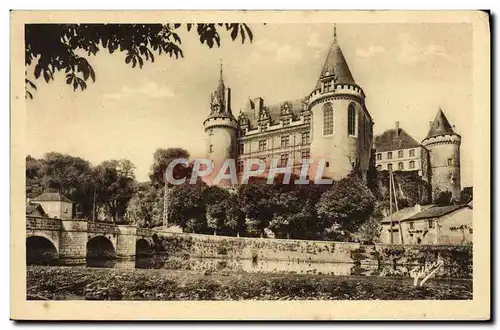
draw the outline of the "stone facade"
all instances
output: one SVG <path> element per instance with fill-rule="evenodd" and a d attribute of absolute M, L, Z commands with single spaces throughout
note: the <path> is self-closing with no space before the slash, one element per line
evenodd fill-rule
<path fill-rule="evenodd" d="M 287 101 L 277 105 L 266 105 L 261 97 L 249 99 L 248 104 L 240 113 L 236 120 L 231 111 L 231 90 L 225 86 L 222 76 L 222 69 L 217 90 L 211 95 L 210 114 L 204 122 L 206 137 L 206 157 L 214 161 L 216 171 L 226 159 L 234 159 L 240 173 L 243 169 L 244 161 L 248 159 L 260 159 L 266 163 L 268 169 L 274 167 L 291 167 L 295 174 L 299 174 L 303 159 L 311 159 L 313 163 L 308 174 L 311 178 L 315 177 L 315 170 L 320 160 L 324 163 L 323 177 L 340 179 L 354 170 L 359 171 L 365 178 L 372 156 L 373 134 L 373 121 L 365 105 L 365 95 L 361 87 L 357 85 L 352 76 L 335 34 L 334 41 L 330 48 L 316 84 L 311 93 L 304 98 L 293 101 Z"/>

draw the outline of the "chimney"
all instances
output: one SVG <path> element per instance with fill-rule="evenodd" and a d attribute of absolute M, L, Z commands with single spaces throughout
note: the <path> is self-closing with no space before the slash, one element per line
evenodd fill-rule
<path fill-rule="evenodd" d="M 395 122 L 396 136 L 399 137 L 399 121 L 397 121 Z"/>

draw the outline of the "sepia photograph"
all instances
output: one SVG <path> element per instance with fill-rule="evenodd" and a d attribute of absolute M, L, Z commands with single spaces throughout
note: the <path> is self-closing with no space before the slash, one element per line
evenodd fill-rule
<path fill-rule="evenodd" d="M 375 306 L 387 302 L 382 313 L 391 319 L 405 318 L 405 307 L 409 317 L 489 318 L 489 17 L 481 12 L 445 12 L 437 15 L 405 12 L 316 13 L 236 12 L 174 13 L 163 12 L 110 16 L 86 13 L 12 13 L 13 100 L 12 129 L 12 229 L 13 277 L 20 277 L 16 297 L 23 304 L 41 304 L 37 318 L 66 303 L 98 309 L 91 301 L 126 304 L 142 302 L 173 303 L 215 302 L 255 304 L 279 301 L 337 303 L 354 300 Z M 349 315 L 377 316 L 353 307 Z M 117 319 L 116 314 L 101 312 L 99 319 Z M 145 304 L 135 315 L 152 315 Z M 428 314 L 424 310 L 434 302 L 440 306 Z M 270 311 L 259 315 L 256 308 L 254 317 L 272 318 Z M 84 312 L 68 318 L 93 319 Z M 20 319 L 29 312 L 18 309 Z"/>

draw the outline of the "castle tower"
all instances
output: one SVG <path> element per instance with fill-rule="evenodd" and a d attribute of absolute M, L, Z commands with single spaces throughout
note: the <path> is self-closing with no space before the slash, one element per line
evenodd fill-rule
<path fill-rule="evenodd" d="M 236 119 L 233 115 L 231 109 L 231 92 L 230 88 L 226 88 L 223 79 L 222 65 L 221 63 L 219 81 L 217 89 L 210 95 L 210 113 L 203 123 L 204 127 L 206 144 L 206 157 L 214 162 L 214 172 L 216 174 L 226 159 L 236 159 L 236 146 L 238 125 Z"/>
<path fill-rule="evenodd" d="M 455 132 L 442 110 L 440 108 L 434 120 L 431 124 L 430 129 L 426 137 L 421 143 L 429 152 L 429 157 L 430 171 L 429 175 L 433 193 L 433 199 L 441 191 L 450 191 L 453 198 L 459 198 L 461 189 L 460 174 L 460 154 L 461 136 Z"/>
<path fill-rule="evenodd" d="M 319 76 L 316 86 L 307 99 L 308 107 L 312 114 L 311 129 L 312 134 L 311 145 L 311 158 L 316 163 L 324 158 L 325 166 L 322 176 L 340 180 L 354 170 L 365 178 L 370 162 L 373 140 L 373 121 L 365 105 L 365 95 L 361 87 L 356 84 L 337 39 L 336 26 L 334 32 L 334 38 Z"/>

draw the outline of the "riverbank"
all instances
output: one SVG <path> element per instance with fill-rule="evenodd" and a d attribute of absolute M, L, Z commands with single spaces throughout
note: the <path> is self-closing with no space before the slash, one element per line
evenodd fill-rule
<path fill-rule="evenodd" d="M 414 287 L 411 279 L 405 278 L 315 275 L 309 274 L 285 274 L 230 272 L 205 272 L 181 270 L 143 269 L 121 269 L 47 266 L 27 266 L 27 298 L 38 300 L 60 300 L 75 299 L 98 300 L 279 300 L 410 300 L 418 299 L 461 300 L 472 299 L 472 281 L 466 280 L 445 281 L 441 280 L 431 280 L 423 287 Z"/>

